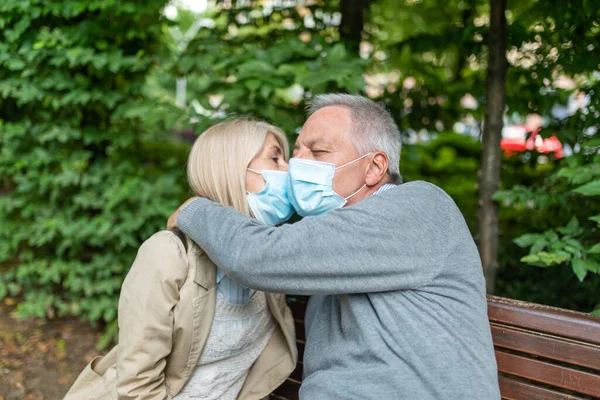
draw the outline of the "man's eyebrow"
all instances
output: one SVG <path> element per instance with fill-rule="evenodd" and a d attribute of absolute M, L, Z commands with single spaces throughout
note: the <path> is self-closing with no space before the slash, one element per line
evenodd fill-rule
<path fill-rule="evenodd" d="M 330 145 L 332 144 L 327 141 L 322 139 L 316 139 L 308 141 L 304 144 L 307 148 L 312 149 L 316 147 L 320 147 L 320 148 L 329 150 L 332 146 Z M 293 147 L 293 150 L 297 150 L 301 147 L 300 143 L 296 142 Z"/>
<path fill-rule="evenodd" d="M 307 147 L 311 148 L 311 149 L 315 147 L 322 147 L 327 149 L 331 147 L 331 144 L 328 142 L 322 139 L 317 139 L 307 142 Z"/>

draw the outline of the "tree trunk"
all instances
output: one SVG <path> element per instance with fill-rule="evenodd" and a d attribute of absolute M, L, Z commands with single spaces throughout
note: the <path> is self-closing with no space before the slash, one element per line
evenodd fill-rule
<path fill-rule="evenodd" d="M 489 294 L 494 293 L 495 280 L 498 264 L 498 206 L 491 198 L 499 188 L 502 155 L 500 145 L 505 104 L 505 86 L 507 67 L 506 53 L 507 27 L 505 13 L 507 0 L 489 0 L 490 8 L 489 57 L 489 63 L 487 79 L 487 104 L 486 108 L 483 135 L 483 150 L 481 166 L 479 210 L 480 251 L 486 281 L 486 287 Z"/>
<path fill-rule="evenodd" d="M 340 28 L 340 35 L 342 40 L 350 51 L 358 54 L 360 44 L 362 37 L 362 32 L 364 25 L 365 12 L 369 5 L 370 0 L 341 0 L 340 9 L 342 16 Z"/>

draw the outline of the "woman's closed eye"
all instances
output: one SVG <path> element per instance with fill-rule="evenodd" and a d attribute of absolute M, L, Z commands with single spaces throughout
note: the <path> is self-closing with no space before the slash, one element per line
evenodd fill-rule
<path fill-rule="evenodd" d="M 269 159 L 277 165 L 281 160 L 282 151 L 279 147 L 273 146 L 271 149 Z"/>

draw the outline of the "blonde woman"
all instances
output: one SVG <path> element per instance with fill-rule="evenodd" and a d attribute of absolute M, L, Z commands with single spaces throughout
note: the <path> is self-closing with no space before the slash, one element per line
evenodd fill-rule
<path fill-rule="evenodd" d="M 70 400 L 97 399 L 260 399 L 266 397 L 285 380 L 295 367 L 297 356 L 293 318 L 283 295 L 259 292 L 240 286 L 220 272 L 204 251 L 178 231 L 160 231 L 143 243 L 122 287 L 119 303 L 119 344 L 105 356 L 94 359 L 85 368 L 65 398 Z M 292 208 L 287 199 L 287 174 L 288 142 L 280 129 L 263 122 L 235 120 L 213 126 L 201 135 L 194 144 L 188 160 L 188 181 L 195 194 L 233 208 L 270 225 L 280 224 L 291 217 Z"/>

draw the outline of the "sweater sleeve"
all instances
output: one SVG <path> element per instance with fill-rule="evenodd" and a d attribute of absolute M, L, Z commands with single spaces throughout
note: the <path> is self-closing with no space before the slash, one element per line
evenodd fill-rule
<path fill-rule="evenodd" d="M 179 228 L 202 247 L 216 264 L 235 280 L 241 284 L 258 290 L 294 294 L 330 294 L 375 292 L 418 288 L 427 284 L 439 273 L 446 251 L 448 218 L 452 215 L 449 197 L 437 187 L 422 182 L 418 185 L 406 184 L 361 201 L 353 206 L 333 211 L 323 216 L 305 218 L 299 222 L 278 227 L 268 227 L 234 210 L 204 199 L 197 199 L 183 209 L 178 219 Z"/>
<path fill-rule="evenodd" d="M 165 382 L 166 357 L 171 353 L 174 320 L 173 311 L 179 299 L 179 291 L 185 281 L 187 274 L 187 263 L 183 256 L 185 252 L 178 238 L 171 232 L 164 231 L 155 234 L 142 245 L 122 287 L 119 303 L 119 349 L 117 357 L 117 391 L 119 399 L 170 399 Z"/>

